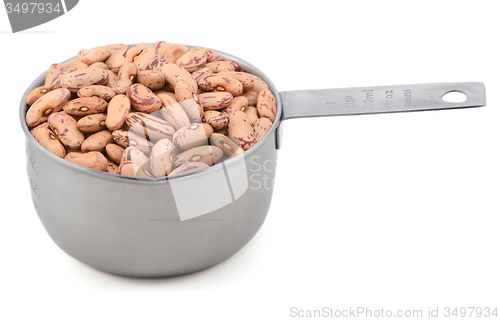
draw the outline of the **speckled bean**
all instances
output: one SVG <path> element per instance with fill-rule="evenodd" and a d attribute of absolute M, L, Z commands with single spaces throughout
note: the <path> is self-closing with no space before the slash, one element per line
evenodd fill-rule
<path fill-rule="evenodd" d="M 110 70 L 107 70 L 108 76 L 108 80 L 105 86 L 112 88 L 115 86 L 118 81 L 118 75 L 114 72 Z"/>
<path fill-rule="evenodd" d="M 171 171 L 173 166 L 174 158 L 174 151 L 176 148 L 172 142 L 168 139 L 161 139 L 154 145 L 151 151 L 150 158 L 150 164 L 151 174 L 155 177 L 163 177 L 168 175 Z"/>
<path fill-rule="evenodd" d="M 91 135 L 85 139 L 81 145 L 81 150 L 84 152 L 95 151 L 104 152 L 107 144 L 112 143 L 113 141 L 112 132 L 108 130 L 102 130 Z"/>
<path fill-rule="evenodd" d="M 235 96 L 240 96 L 243 92 L 243 87 L 242 83 L 234 78 L 228 76 L 224 76 L 217 74 L 210 74 L 198 80 L 198 86 L 206 91 L 215 92 L 228 92 Z"/>
<path fill-rule="evenodd" d="M 129 48 L 126 46 L 112 52 L 110 56 L 105 60 L 105 63 L 111 71 L 111 66 L 112 66 L 115 59 L 119 56 L 123 54 Z M 119 70 L 119 67 L 116 69 Z"/>
<path fill-rule="evenodd" d="M 81 98 L 77 98 L 70 101 L 65 105 L 63 106 L 63 110 L 67 113 L 71 115 L 78 116 L 86 116 L 91 114 L 95 114 L 102 113 L 106 110 L 108 103 L 104 99 L 97 97 L 83 97 Z"/>
<path fill-rule="evenodd" d="M 71 68 L 76 70 L 87 69 L 89 66 L 81 61 L 75 60 L 70 60 L 66 65 L 67 68 Z"/>
<path fill-rule="evenodd" d="M 147 70 L 149 68 L 150 64 L 153 60 L 153 59 L 158 57 L 157 53 L 155 48 L 151 47 L 146 49 L 140 53 L 134 61 L 134 64 L 136 64 L 138 72 L 139 71 Z"/>
<path fill-rule="evenodd" d="M 213 129 L 210 125 L 202 123 L 204 124 L 195 124 L 185 127 L 179 129 L 174 135 L 172 141 L 176 147 L 178 147 L 182 150 L 187 150 L 199 146 L 208 144 L 208 138 L 213 134 Z"/>
<path fill-rule="evenodd" d="M 124 148 L 130 147 L 136 147 L 144 153 L 149 155 L 150 151 L 153 146 L 152 142 L 132 131 L 124 130 L 116 130 L 112 132 L 113 140 L 119 145 Z"/>
<path fill-rule="evenodd" d="M 225 60 L 234 67 L 234 71 L 238 72 L 242 72 L 243 70 L 241 66 L 237 61 L 231 60 Z"/>
<path fill-rule="evenodd" d="M 106 126 L 109 130 L 113 131 L 122 128 L 125 123 L 125 119 L 128 114 L 131 110 L 131 105 L 130 101 L 127 96 L 123 95 L 117 95 L 111 99 L 108 105 L 107 111 Z"/>
<path fill-rule="evenodd" d="M 134 63 L 125 63 L 120 69 L 118 73 L 118 79 L 116 83 L 112 88 L 118 94 L 125 94 L 128 89 L 134 82 L 136 78 L 138 71 L 138 66 Z"/>
<path fill-rule="evenodd" d="M 49 85 L 44 85 L 34 89 L 27 95 L 26 99 L 26 103 L 31 106 L 34 102 L 52 90 L 52 87 Z"/>
<path fill-rule="evenodd" d="M 175 44 L 169 44 L 166 49 L 164 54 L 163 57 L 167 62 L 168 63 L 175 63 L 176 60 L 189 50 L 189 47 L 183 45 Z"/>
<path fill-rule="evenodd" d="M 268 85 L 259 77 L 255 75 L 251 74 L 248 75 L 253 79 L 254 83 L 254 85 L 251 90 L 252 91 L 258 93 L 262 90 L 267 89 L 269 89 Z"/>
<path fill-rule="evenodd" d="M 184 80 L 180 79 L 175 85 L 175 98 L 179 103 L 185 111 L 189 118 L 193 122 L 201 122 L 204 116 L 204 109 L 198 96 L 191 86 Z"/>
<path fill-rule="evenodd" d="M 94 47 L 87 51 L 82 54 L 82 61 L 88 65 L 90 65 L 96 62 L 100 62 L 104 61 L 109 57 L 112 52 L 110 49 L 104 46 L 100 46 L 98 47 Z"/>
<path fill-rule="evenodd" d="M 157 41 L 153 46 L 153 47 L 155 50 L 156 55 L 160 57 L 163 57 L 165 53 L 168 48 L 169 45 L 164 41 Z"/>
<path fill-rule="evenodd" d="M 217 133 L 213 133 L 210 138 L 210 141 L 211 145 L 219 147 L 224 153 L 224 154 L 228 156 L 233 156 L 240 148 L 240 144 L 241 146 L 239 139 L 233 137 L 229 137 L 223 134 Z"/>
<path fill-rule="evenodd" d="M 119 50 L 128 48 L 129 47 L 125 44 L 121 43 L 117 43 L 113 44 L 109 44 L 104 46 L 109 49 L 112 52 L 118 51 Z"/>
<path fill-rule="evenodd" d="M 134 62 L 137 57 L 144 50 L 141 46 L 137 46 L 131 47 L 118 54 L 114 58 L 108 65 L 113 72 L 118 72 L 121 67 L 125 64 Z"/>
<path fill-rule="evenodd" d="M 277 110 L 275 97 L 269 89 L 264 89 L 259 92 L 257 103 L 256 106 L 259 117 L 265 117 L 269 119 L 274 122 L 276 115 L 276 110 Z"/>
<path fill-rule="evenodd" d="M 137 74 L 137 82 L 142 84 L 154 91 L 154 90 L 158 90 L 162 88 L 165 84 L 165 81 L 163 76 L 159 71 L 151 70 L 142 70 L 144 71 L 139 71 Z"/>
<path fill-rule="evenodd" d="M 273 124 L 273 122 L 267 118 L 263 117 L 264 118 L 260 118 L 257 120 L 252 124 L 252 128 L 253 128 L 256 141 L 257 142 L 259 142 L 271 128 Z"/>
<path fill-rule="evenodd" d="M 257 102 L 258 97 L 258 93 L 251 91 L 244 91 L 242 95 L 240 95 L 248 99 L 248 105 L 251 106 L 255 106 Z"/>
<path fill-rule="evenodd" d="M 77 126 L 79 130 L 85 133 L 93 133 L 106 129 L 106 123 L 107 115 L 103 113 L 98 113 L 100 114 L 94 114 L 82 117 L 77 122 Z"/>
<path fill-rule="evenodd" d="M 76 70 L 73 68 L 67 68 L 63 70 L 54 77 L 50 85 L 52 89 L 52 90 L 62 88 L 61 83 L 62 78 L 67 74 L 71 73 L 72 72 Z"/>
<path fill-rule="evenodd" d="M 177 167 L 189 162 L 201 162 L 205 163 L 210 166 L 216 164 L 222 157 L 224 153 L 219 147 L 215 146 L 199 146 L 187 150 L 181 153 L 174 158 L 174 166 Z"/>
<path fill-rule="evenodd" d="M 90 65 L 89 64 L 89 68 L 99 68 L 105 70 L 109 70 L 109 67 L 103 62 L 96 62 L 94 63 Z"/>
<path fill-rule="evenodd" d="M 29 127 L 34 127 L 47 120 L 48 116 L 52 113 L 61 111 L 66 103 L 68 103 L 71 96 L 70 90 L 63 88 L 53 90 L 41 97 L 31 105 L 26 114 L 26 122 Z"/>
<path fill-rule="evenodd" d="M 193 88 L 194 92 L 197 92 L 198 88 L 197 82 L 196 82 L 188 71 L 178 65 L 173 63 L 168 64 L 164 65 L 159 70 L 162 74 L 166 82 L 171 88 L 175 89 L 175 85 L 178 80 L 184 80 Z"/>
<path fill-rule="evenodd" d="M 49 128 L 41 127 L 36 130 L 35 133 L 34 138 L 44 147 L 54 154 L 59 157 L 64 158 L 66 154 L 66 150 L 62 144 L 55 135 Z"/>
<path fill-rule="evenodd" d="M 114 163 L 119 164 L 120 164 L 123 153 L 125 149 L 122 147 L 116 144 L 107 144 L 105 148 L 106 154 Z"/>
<path fill-rule="evenodd" d="M 155 57 L 151 62 L 148 69 L 150 70 L 159 71 L 160 71 L 163 66 L 169 63 L 166 59 L 159 57 Z"/>
<path fill-rule="evenodd" d="M 259 118 L 256 107 L 252 106 L 249 106 L 244 109 L 244 113 L 248 116 L 249 119 L 252 124 Z"/>
<path fill-rule="evenodd" d="M 187 51 L 175 61 L 176 64 L 185 69 L 189 72 L 191 72 L 195 71 L 200 68 L 203 67 L 207 60 L 207 59 L 204 53 L 200 51 Z"/>
<path fill-rule="evenodd" d="M 106 169 L 106 172 L 113 174 L 118 174 L 119 166 L 113 162 L 108 160 L 108 165 Z"/>
<path fill-rule="evenodd" d="M 209 110 L 205 112 L 205 122 L 214 128 L 214 130 L 220 130 L 226 127 L 229 121 L 229 119 L 226 114 L 213 110 Z"/>
<path fill-rule="evenodd" d="M 235 67 L 231 62 L 227 61 L 213 61 L 215 62 L 210 62 L 205 64 L 204 67 L 211 69 L 213 73 L 217 73 L 223 71 L 235 71 Z"/>
<path fill-rule="evenodd" d="M 77 121 L 72 117 L 63 111 L 59 112 L 53 113 L 49 116 L 47 120 L 53 132 L 58 138 L 61 143 L 68 148 L 75 149 L 79 148 L 84 140 L 84 134 L 78 129 L 77 125 Z"/>
<path fill-rule="evenodd" d="M 242 150 L 247 150 L 254 145 L 256 142 L 253 129 L 249 119 L 244 112 L 236 110 L 235 112 L 229 115 L 228 134 L 230 137 L 234 137 L 240 140 Z"/>
<path fill-rule="evenodd" d="M 84 68 L 86 69 L 76 70 L 64 75 L 61 80 L 61 86 L 68 89 L 72 92 L 76 93 L 80 89 L 87 86 L 94 85 L 102 85 L 106 84 L 109 76 L 107 71 L 99 68 Z"/>
<path fill-rule="evenodd" d="M 147 113 L 151 113 L 161 108 L 161 101 L 150 89 L 145 86 L 141 84 L 136 83 L 128 88 L 126 94 L 129 99 L 131 103 L 138 111 Z"/>
<path fill-rule="evenodd" d="M 201 68 L 191 73 L 192 78 L 197 82 L 202 78 L 211 74 L 213 74 L 212 70 L 208 68 Z"/>
<path fill-rule="evenodd" d="M 246 98 L 242 96 L 237 96 L 239 97 L 234 97 L 227 106 L 227 107 L 222 110 L 222 112 L 229 116 L 233 114 L 236 111 L 240 111 L 244 112 L 248 106 L 248 101 Z"/>
<path fill-rule="evenodd" d="M 162 102 L 162 108 L 159 110 L 163 118 L 177 130 L 183 127 L 188 126 L 191 124 L 188 116 L 185 111 L 175 98 L 175 94 L 168 92 L 163 91 L 159 92 L 155 92 Z"/>
<path fill-rule="evenodd" d="M 243 90 L 243 91 L 247 91 L 251 90 L 254 86 L 255 84 L 254 79 L 249 73 L 243 72 L 237 72 L 235 71 L 231 72 L 227 71 L 229 72 L 219 72 L 218 75 L 223 76 L 229 77 L 233 78 L 237 80 L 242 84 Z"/>
<path fill-rule="evenodd" d="M 48 70 L 47 75 L 45 79 L 45 83 L 43 83 L 47 86 L 50 86 L 53 80 L 59 73 L 65 69 L 66 69 L 66 66 L 60 63 L 55 63 L 51 65 L 50 66 Z"/>
<path fill-rule="evenodd" d="M 87 86 L 82 88 L 77 92 L 77 96 L 81 98 L 84 97 L 98 97 L 107 101 L 111 100 L 115 95 L 116 97 L 116 91 L 109 87 L 101 85 L 90 85 L 92 86 Z"/>
<path fill-rule="evenodd" d="M 198 97 L 205 111 L 210 110 L 219 110 L 224 108 L 228 106 L 231 102 L 233 98 L 232 94 L 228 92 L 208 92 L 204 93 L 198 94 Z"/>
<path fill-rule="evenodd" d="M 33 135 L 31 136 L 35 136 L 36 132 L 38 129 L 45 128 L 50 129 L 50 127 L 48 123 L 46 122 L 44 122 L 40 124 L 31 129 L 30 132 Z"/>
<path fill-rule="evenodd" d="M 152 177 L 149 167 L 149 159 L 140 149 L 131 146 L 125 149 L 120 163 L 118 171 L 120 175 L 130 176 L 145 177 Z"/>
<path fill-rule="evenodd" d="M 108 165 L 108 161 L 105 156 L 101 153 L 96 151 L 89 151 L 91 152 L 83 153 L 71 152 L 66 155 L 64 159 L 81 166 L 100 171 L 106 171 Z"/>
<path fill-rule="evenodd" d="M 126 117 L 126 122 L 130 129 L 142 136 L 152 140 L 171 139 L 175 132 L 175 128 L 163 119 L 154 116 L 149 114 L 138 112 L 129 113 Z"/>
<path fill-rule="evenodd" d="M 222 56 L 221 58 L 220 54 L 213 50 L 209 49 L 205 47 L 195 47 L 188 50 L 191 51 L 200 51 L 204 53 L 207 59 L 207 62 L 221 61 L 222 60 Z"/>

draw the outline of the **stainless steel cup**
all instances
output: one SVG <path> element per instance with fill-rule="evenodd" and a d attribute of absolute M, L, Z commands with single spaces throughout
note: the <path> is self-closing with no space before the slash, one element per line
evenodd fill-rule
<path fill-rule="evenodd" d="M 25 115 L 28 108 L 25 101 L 28 92 L 43 84 L 46 73 L 38 77 L 27 90 L 21 102 L 20 113 L 21 124 L 26 137 L 27 168 L 35 209 L 43 225 L 54 242 L 70 256 L 96 269 L 115 274 L 137 277 L 163 277 L 184 274 L 204 269 L 228 259 L 252 239 L 265 220 L 271 202 L 278 150 L 282 140 L 281 121 L 291 118 L 426 110 L 485 106 L 485 89 L 483 83 L 456 83 L 413 85 L 279 92 L 269 78 L 254 66 L 229 54 L 221 53 L 224 59 L 237 60 L 244 70 L 260 77 L 268 84 L 277 101 L 277 117 L 271 129 L 261 141 L 240 155 L 206 169 L 169 178 L 146 178 L 122 176 L 92 170 L 59 158 L 40 145 L 29 132 L 25 122 Z M 440 98 L 449 91 L 459 91 L 467 95 L 467 101 L 459 103 L 445 102 Z"/>

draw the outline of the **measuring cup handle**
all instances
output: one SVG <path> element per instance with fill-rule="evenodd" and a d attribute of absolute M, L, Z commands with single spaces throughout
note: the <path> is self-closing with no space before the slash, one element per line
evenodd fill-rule
<path fill-rule="evenodd" d="M 436 110 L 486 106 L 486 98 L 485 85 L 480 82 L 462 82 L 460 83 L 438 83 L 403 85 L 364 87 L 337 89 L 303 90 L 280 92 L 281 101 L 283 109 L 281 121 L 294 118 L 328 116 L 353 115 Z M 459 92 L 465 95 L 466 99 L 460 102 L 451 102 L 443 100 L 443 96 L 451 92 Z M 277 148 L 281 147 L 282 133 L 282 122 L 277 129 Z"/>

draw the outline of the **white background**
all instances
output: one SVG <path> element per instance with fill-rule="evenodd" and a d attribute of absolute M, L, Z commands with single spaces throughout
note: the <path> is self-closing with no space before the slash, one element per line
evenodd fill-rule
<path fill-rule="evenodd" d="M 2 298 L 1 320 L 32 320 L 47 317 L 53 320 L 290 320 L 292 306 L 302 310 L 323 308 L 420 309 L 454 307 L 500 307 L 499 157 L 500 124 L 499 25 L 495 1 L 324 1 L 284 2 L 262 1 L 213 3 L 205 1 L 106 1 L 82 0 L 72 11 L 52 22 L 12 35 L 4 8 L 0 9 L 1 106 L 2 112 L 2 178 L 0 238 L 2 262 L 0 266 Z M 249 244 L 227 261 L 204 271 L 179 277 L 158 279 L 136 279 L 111 275 L 89 268 L 62 252 L 47 235 L 33 208 L 26 170 L 25 145 L 18 115 L 19 101 L 32 80 L 53 64 L 75 55 L 81 49 L 111 43 L 155 42 L 160 41 L 210 47 L 242 57 L 266 73 L 280 91 L 414 83 L 481 81 L 487 85 L 488 107 L 434 112 L 301 119 L 286 122 L 272 204 L 263 227 Z"/>

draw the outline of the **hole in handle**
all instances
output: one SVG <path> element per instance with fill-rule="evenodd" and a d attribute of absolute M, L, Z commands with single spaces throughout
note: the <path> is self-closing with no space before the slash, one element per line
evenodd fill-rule
<path fill-rule="evenodd" d="M 461 103 L 466 101 L 467 99 L 467 95 L 462 92 L 458 91 L 450 91 L 446 93 L 441 97 L 443 101 L 453 103 Z"/>

